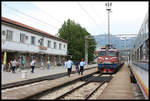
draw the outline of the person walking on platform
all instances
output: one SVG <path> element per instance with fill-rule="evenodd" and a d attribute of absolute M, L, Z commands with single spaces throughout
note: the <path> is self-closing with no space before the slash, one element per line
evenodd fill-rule
<path fill-rule="evenodd" d="M 68 71 L 68 76 L 70 77 L 72 66 L 73 63 L 70 58 L 69 58 L 66 64 Z"/>
<path fill-rule="evenodd" d="M 16 70 L 17 63 L 16 59 L 14 59 L 11 64 L 12 64 L 12 73 L 15 73 L 15 68 Z"/>
<path fill-rule="evenodd" d="M 16 67 L 16 71 L 20 69 L 20 64 L 19 60 L 15 61 L 17 62 Z"/>
<path fill-rule="evenodd" d="M 48 59 L 47 63 L 48 65 L 48 69 L 50 69 L 50 61 Z"/>
<path fill-rule="evenodd" d="M 21 68 L 23 71 L 25 62 L 22 56 L 21 59 Z"/>
<path fill-rule="evenodd" d="M 79 60 L 78 62 L 76 59 L 75 64 L 76 73 L 80 74 L 79 67 Z"/>
<path fill-rule="evenodd" d="M 80 63 L 80 74 L 83 75 L 84 67 L 85 63 L 83 57 Z"/>
<path fill-rule="evenodd" d="M 8 72 L 10 72 L 12 68 L 12 61 L 11 59 L 8 63 Z"/>
<path fill-rule="evenodd" d="M 67 68 L 67 61 L 65 60 L 64 64 L 64 68 Z"/>
<path fill-rule="evenodd" d="M 32 71 L 30 72 L 34 73 L 35 64 L 35 60 L 33 59 L 30 64 L 31 66 Z"/>

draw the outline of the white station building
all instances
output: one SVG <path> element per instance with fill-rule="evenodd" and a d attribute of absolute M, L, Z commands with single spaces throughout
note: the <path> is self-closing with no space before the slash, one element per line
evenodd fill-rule
<path fill-rule="evenodd" d="M 19 61 L 21 57 L 23 57 L 25 61 L 25 68 L 28 67 L 29 67 L 30 63 L 33 58 L 36 60 L 36 66 L 40 66 L 42 62 L 46 67 L 47 65 L 47 61 L 50 60 L 51 64 L 52 65 L 54 66 L 60 63 L 62 64 L 67 56 L 67 41 L 63 39 L 59 38 L 48 33 L 35 28 L 29 26 L 13 20 L 3 17 L 1 19 L 1 47 L 2 51 L 1 56 L 1 61 L 3 61 L 4 53 L 5 51 L 7 54 L 7 63 L 14 58 Z"/>

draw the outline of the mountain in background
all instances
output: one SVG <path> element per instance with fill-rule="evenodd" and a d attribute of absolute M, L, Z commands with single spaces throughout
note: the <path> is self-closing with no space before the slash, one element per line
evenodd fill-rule
<path fill-rule="evenodd" d="M 114 47 L 118 49 L 133 48 L 133 47 L 136 37 L 128 37 L 126 40 L 122 38 L 118 37 L 117 37 L 114 35 L 110 35 L 110 43 L 113 44 Z M 96 49 L 97 48 L 98 50 L 99 47 L 104 46 L 107 44 L 107 34 L 103 34 L 101 35 L 97 35 L 93 36 L 97 43 Z"/>

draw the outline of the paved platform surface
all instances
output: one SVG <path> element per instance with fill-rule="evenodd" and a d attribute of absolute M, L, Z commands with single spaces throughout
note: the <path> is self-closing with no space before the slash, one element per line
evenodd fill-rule
<path fill-rule="evenodd" d="M 131 82 L 130 81 L 130 74 L 129 69 L 127 65 L 127 64 L 126 62 L 120 70 L 108 85 L 107 88 L 105 88 L 104 92 L 96 99 L 135 99 L 133 92 L 133 87 Z"/>
<path fill-rule="evenodd" d="M 29 79 L 36 78 L 44 76 L 52 75 L 55 74 L 67 72 L 67 68 L 64 68 L 64 66 L 58 66 L 56 67 L 52 67 L 49 69 L 45 68 L 47 67 L 43 68 L 35 68 L 34 73 L 31 73 L 31 69 L 27 69 L 23 70 L 26 71 L 26 78 L 22 78 L 22 73 L 19 69 L 15 72 L 17 73 L 8 72 L 5 72 L 5 71 L 1 73 L 1 82 L 2 86 L 4 84 L 12 83 L 15 82 Z M 90 68 L 92 67 L 97 66 L 97 64 L 93 64 L 91 65 L 85 66 L 85 70 L 86 68 Z M 75 68 L 73 65 L 72 71 L 76 70 L 75 69 Z"/>
<path fill-rule="evenodd" d="M 40 92 L 47 91 L 49 88 L 49 90 L 54 88 L 58 88 L 58 86 L 65 85 L 63 84 L 69 83 L 74 80 L 76 80 L 80 78 L 80 77 L 84 77 L 88 75 L 90 74 L 88 73 L 93 73 L 97 72 L 97 68 L 93 68 L 95 69 L 92 69 L 84 71 L 83 75 L 78 75 L 77 73 L 73 74 L 72 73 L 70 77 L 67 76 L 60 78 L 52 80 L 46 80 L 39 83 L 36 83 L 29 85 L 24 86 L 20 88 L 19 87 L 17 88 L 11 89 L 7 89 L 3 91 L 2 92 L 2 99 L 27 99 L 32 96 L 36 94 L 39 94 Z M 90 66 L 88 68 L 92 67 L 94 66 Z"/>

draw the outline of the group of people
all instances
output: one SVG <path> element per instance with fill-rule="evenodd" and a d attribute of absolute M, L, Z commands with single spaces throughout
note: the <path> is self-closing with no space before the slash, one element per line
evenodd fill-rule
<path fill-rule="evenodd" d="M 8 63 L 8 65 L 6 69 L 8 69 L 6 70 L 10 72 L 11 70 L 13 74 L 14 73 L 15 73 L 17 69 L 24 70 L 24 68 L 25 62 L 23 58 L 21 58 L 21 61 L 17 61 L 16 59 L 10 60 Z M 31 72 L 32 73 L 34 73 L 35 63 L 35 59 L 34 59 L 30 62 Z M 47 63 L 48 65 L 48 69 L 50 69 L 50 63 L 49 59 Z M 4 68 L 3 62 L 2 65 L 2 72 Z"/>
<path fill-rule="evenodd" d="M 84 68 L 85 64 L 83 57 L 82 59 L 79 63 L 79 61 L 75 61 L 74 66 L 75 64 L 76 74 L 77 72 L 80 76 L 80 74 L 83 75 Z M 70 78 L 71 70 L 72 72 L 72 67 L 73 63 L 70 58 L 69 58 L 67 62 L 65 63 L 65 67 L 67 67 L 68 71 L 68 75 Z M 80 70 L 79 68 L 80 66 Z"/>
<path fill-rule="evenodd" d="M 16 61 L 16 59 L 11 60 L 8 64 L 8 70 L 11 71 L 13 72 L 11 73 L 15 73 L 15 72 L 17 68 L 18 70 L 19 66 L 22 71 L 24 68 L 25 62 L 23 58 L 22 57 L 20 62 L 18 61 Z M 75 61 L 74 63 L 76 71 L 76 74 L 77 72 L 80 76 L 80 74 L 83 75 L 83 74 L 85 63 L 83 58 L 81 61 Z M 67 67 L 68 74 L 69 78 L 72 70 L 72 68 L 73 63 L 70 57 L 68 60 L 68 61 L 65 62 L 65 67 Z M 33 60 L 30 62 L 31 69 L 31 73 L 34 73 L 35 63 L 35 59 L 31 59 Z M 50 69 L 50 63 L 49 59 L 47 63 L 48 65 L 48 69 Z"/>
<path fill-rule="evenodd" d="M 20 62 L 15 59 L 11 60 L 8 62 L 8 66 L 7 71 L 12 71 L 12 73 L 15 73 L 16 69 L 18 69 L 20 67 L 22 69 L 24 69 L 24 63 L 25 63 L 23 58 L 22 57 Z"/>

